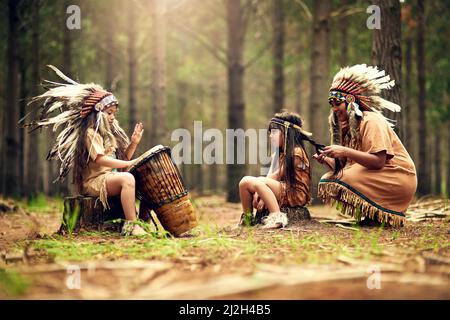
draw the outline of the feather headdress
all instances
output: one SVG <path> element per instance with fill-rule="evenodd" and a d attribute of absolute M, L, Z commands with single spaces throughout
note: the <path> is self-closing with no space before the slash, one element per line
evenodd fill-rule
<path fill-rule="evenodd" d="M 346 102 L 349 119 L 350 138 L 348 143 L 350 147 L 356 148 L 359 143 L 359 123 L 363 115 L 362 111 L 369 111 L 378 113 L 393 127 L 394 121 L 383 116 L 382 110 L 387 109 L 394 112 L 401 112 L 401 107 L 393 102 L 386 100 L 380 97 L 381 90 L 391 89 L 395 86 L 395 81 L 390 79 L 390 76 L 386 74 L 384 70 L 379 70 L 377 66 L 368 66 L 365 64 L 360 64 L 349 67 L 343 67 L 334 77 L 330 88 L 329 101 L 334 99 Z M 336 117 L 331 110 L 329 121 L 332 138 L 332 143 L 343 143 L 339 133 Z"/>
<path fill-rule="evenodd" d="M 59 159 L 61 164 L 57 180 L 63 180 L 73 166 L 75 159 L 75 155 L 78 139 L 82 136 L 83 132 L 81 132 L 82 124 L 91 112 L 97 112 L 95 134 L 97 134 L 99 126 L 103 125 L 104 118 L 100 112 L 109 106 L 118 104 L 117 100 L 112 94 L 95 83 L 81 84 L 69 78 L 54 66 L 48 65 L 60 78 L 67 83 L 62 83 L 44 80 L 45 84 L 50 88 L 44 93 L 38 96 L 32 98 L 28 104 L 34 109 L 18 122 L 19 124 L 31 128 L 30 132 L 40 128 L 47 128 L 52 125 L 55 133 L 59 127 L 63 128 L 57 137 L 55 143 L 52 147 L 47 156 L 47 160 Z M 125 143 L 129 140 L 128 138 L 115 120 L 110 131 Z M 25 119 L 33 113 L 39 116 L 26 125 Z"/>

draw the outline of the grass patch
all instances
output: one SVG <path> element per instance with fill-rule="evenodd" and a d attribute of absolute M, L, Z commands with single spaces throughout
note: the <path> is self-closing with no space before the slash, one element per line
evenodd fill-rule
<path fill-rule="evenodd" d="M 63 204 L 64 200 L 60 197 L 54 197 L 50 198 L 45 196 L 43 193 L 39 193 L 39 194 L 35 196 L 28 199 L 25 199 L 18 201 L 19 206 L 25 210 L 29 212 L 40 213 L 44 214 L 47 213 L 63 212 L 63 208 L 64 208 Z"/>

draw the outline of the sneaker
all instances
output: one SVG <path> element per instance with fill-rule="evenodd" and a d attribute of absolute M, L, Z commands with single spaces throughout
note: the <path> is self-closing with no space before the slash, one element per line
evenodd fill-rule
<path fill-rule="evenodd" d="M 148 235 L 148 233 L 140 226 L 134 223 L 136 222 L 132 221 L 125 221 L 125 222 L 122 228 L 121 235 L 124 236 L 135 236 Z"/>
<path fill-rule="evenodd" d="M 268 216 L 263 218 L 263 222 L 264 226 L 261 228 L 266 229 L 276 229 L 285 227 L 288 223 L 288 219 L 286 214 L 282 212 L 273 212 L 268 215 Z"/>

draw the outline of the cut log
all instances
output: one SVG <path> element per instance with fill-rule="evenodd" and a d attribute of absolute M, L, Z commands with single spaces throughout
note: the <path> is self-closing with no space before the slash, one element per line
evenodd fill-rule
<path fill-rule="evenodd" d="M 79 229 L 102 231 L 106 230 L 115 231 L 119 231 L 122 223 L 105 223 L 115 219 L 124 219 L 124 213 L 121 204 L 120 197 L 109 197 L 108 201 L 110 208 L 105 210 L 104 209 L 100 201 L 98 201 L 96 197 L 75 196 L 77 197 L 66 197 L 64 200 L 64 205 L 63 220 L 60 228 L 58 234 L 77 233 L 81 230 Z"/>

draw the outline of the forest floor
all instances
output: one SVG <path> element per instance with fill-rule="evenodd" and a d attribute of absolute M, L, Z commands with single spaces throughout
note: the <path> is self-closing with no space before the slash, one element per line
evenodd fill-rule
<path fill-rule="evenodd" d="M 267 231 L 257 227 L 235 228 L 241 212 L 239 205 L 225 202 L 224 197 L 215 196 L 193 197 L 200 225 L 187 236 L 179 238 L 170 238 L 157 233 L 145 238 L 130 237 L 125 238 L 111 232 L 81 232 L 77 235 L 63 236 L 56 234 L 62 219 L 62 200 L 41 197 L 31 203 L 21 202 L 9 203 L 17 206 L 13 211 L 0 213 L 0 299 L 450 299 L 450 218 L 428 219 L 418 222 L 408 221 L 403 228 L 362 227 L 347 224 L 325 223 L 326 219 L 342 219 L 334 209 L 326 206 L 310 206 L 312 219 L 289 225 L 284 229 Z"/>

